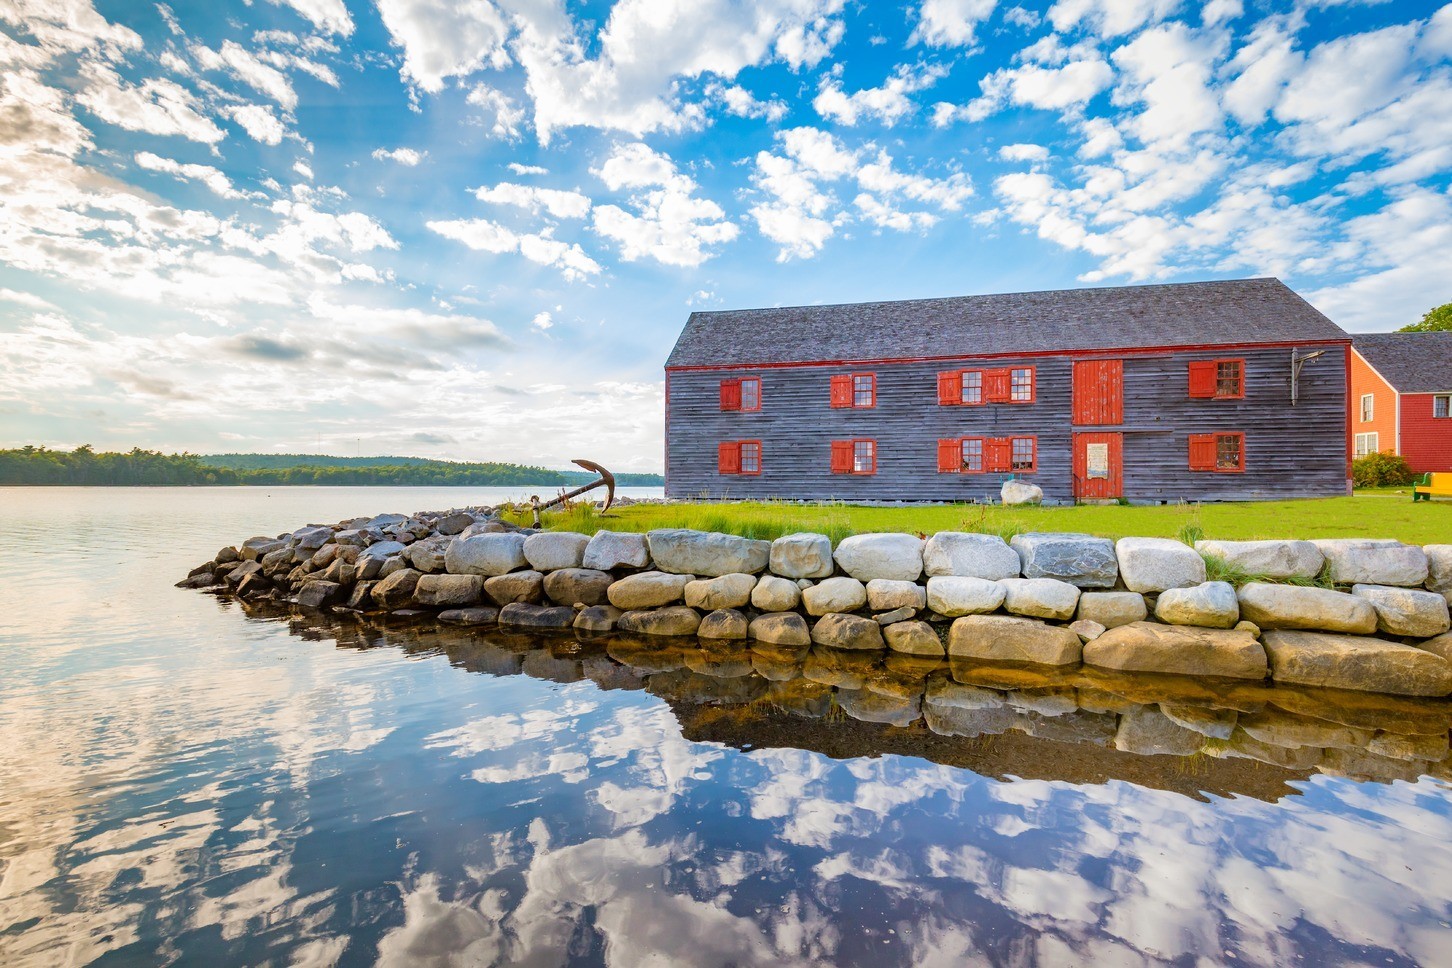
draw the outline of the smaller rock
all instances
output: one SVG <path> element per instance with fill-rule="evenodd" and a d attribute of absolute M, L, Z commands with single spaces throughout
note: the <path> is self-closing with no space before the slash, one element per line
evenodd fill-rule
<path fill-rule="evenodd" d="M 321 609 L 338 602 L 343 592 L 343 585 L 334 582 L 318 580 L 304 585 L 298 595 L 297 604 L 303 608 L 316 609 Z"/>
<path fill-rule="evenodd" d="M 657 570 L 669 573 L 715 577 L 735 573 L 753 574 L 766 569 L 771 543 L 728 534 L 673 528 L 652 530 L 645 535 L 651 558 Z"/>
<path fill-rule="evenodd" d="M 401 561 L 399 570 L 388 575 L 373 586 L 372 593 L 374 601 L 380 608 L 391 611 L 401 609 L 413 603 L 413 594 L 419 580 L 422 576 L 418 571 L 402 567 Z"/>
<path fill-rule="evenodd" d="M 769 554 L 769 570 L 776 575 L 791 579 L 831 577 L 834 569 L 831 540 L 825 535 L 809 533 L 797 533 L 783 536 L 772 542 Z"/>
<path fill-rule="evenodd" d="M 591 539 L 586 535 L 568 532 L 543 532 L 526 537 L 523 547 L 524 556 L 532 569 L 542 572 L 582 567 L 585 552 Z"/>
<path fill-rule="evenodd" d="M 1337 584 L 1372 584 L 1410 587 L 1422 585 L 1428 579 L 1429 567 L 1427 555 L 1422 548 L 1387 539 L 1319 539 L 1312 541 L 1325 557 L 1330 575 Z"/>
<path fill-rule="evenodd" d="M 855 650 L 882 650 L 885 646 L 881 627 L 874 621 L 857 616 L 837 613 L 823 615 L 813 627 L 810 640 L 817 644 L 833 648 Z"/>
<path fill-rule="evenodd" d="M 924 539 L 908 534 L 870 533 L 852 535 L 840 541 L 834 552 L 834 560 L 849 575 L 861 582 L 877 579 L 915 581 L 922 575 Z"/>
<path fill-rule="evenodd" d="M 452 538 L 445 553 L 445 566 L 448 572 L 454 574 L 475 574 L 487 577 L 499 576 L 524 567 L 527 563 L 523 553 L 524 536 L 516 533 L 484 534 L 469 537 Z"/>
<path fill-rule="evenodd" d="M 827 579 L 802 591 L 802 600 L 807 612 L 814 616 L 822 616 L 831 613 L 847 613 L 862 608 L 866 603 L 866 589 L 864 584 L 855 578 L 845 577 Z"/>
<path fill-rule="evenodd" d="M 437 617 L 439 622 L 452 625 L 473 626 L 493 625 L 497 622 L 500 610 L 496 608 L 485 606 L 457 609 L 451 609 L 440 612 Z"/>
<path fill-rule="evenodd" d="M 801 590 L 793 581 L 773 575 L 764 575 L 757 582 L 751 593 L 751 604 L 762 612 L 783 612 L 795 609 L 801 601 Z"/>
<path fill-rule="evenodd" d="M 625 577 L 611 584 L 607 593 L 609 603 L 623 610 L 636 610 L 673 604 L 682 600 L 685 586 L 694 579 L 692 575 L 679 575 L 660 572 L 643 572 Z"/>
<path fill-rule="evenodd" d="M 540 604 L 543 600 L 543 575 L 536 571 L 528 570 L 493 577 L 483 580 L 483 591 L 496 605 L 503 606 L 514 603 Z"/>
<path fill-rule="evenodd" d="M 380 576 L 385 562 L 383 558 L 365 557 L 360 557 L 355 572 L 356 580 L 365 581 L 376 579 Z"/>
<path fill-rule="evenodd" d="M 1198 586 L 1206 581 L 1206 568 L 1204 559 L 1196 550 L 1178 541 L 1162 538 L 1127 537 L 1119 540 L 1115 547 L 1121 579 L 1129 590 L 1142 593 L 1160 592 L 1176 588 Z"/>
<path fill-rule="evenodd" d="M 886 627 L 912 619 L 917 613 L 917 609 L 909 607 L 903 607 L 875 615 L 872 618 L 881 626 Z"/>
<path fill-rule="evenodd" d="M 1313 579 L 1320 573 L 1325 561 L 1324 555 L 1312 542 L 1294 540 L 1228 541 L 1201 540 L 1194 543 L 1195 550 L 1207 557 L 1215 558 L 1246 574 L 1278 580 L 1295 578 Z"/>
<path fill-rule="evenodd" d="M 1002 579 L 998 584 L 1004 591 L 1004 608 L 1011 613 L 1030 617 L 1063 621 L 1071 619 L 1075 614 L 1080 593 L 1079 588 L 1067 582 L 1048 578 Z"/>
<path fill-rule="evenodd" d="M 753 574 L 735 573 L 712 578 L 692 581 L 684 586 L 685 605 L 703 610 L 734 609 L 744 607 L 750 602 L 757 580 Z"/>
<path fill-rule="evenodd" d="M 293 542 L 298 549 L 316 550 L 333 539 L 333 529 L 323 526 L 311 526 L 302 528 L 293 533 Z"/>
<path fill-rule="evenodd" d="M 1097 639 L 1108 631 L 1102 624 L 1090 620 L 1080 619 L 1069 624 L 1068 628 L 1080 637 L 1082 642 L 1090 642 Z"/>
<path fill-rule="evenodd" d="M 924 588 L 914 582 L 885 579 L 872 579 L 866 583 L 867 604 L 869 608 L 875 611 L 883 611 L 906 607 L 917 609 L 925 606 L 926 600 Z"/>
<path fill-rule="evenodd" d="M 1028 533 L 1014 536 L 1010 543 L 1020 558 L 1022 575 L 1027 578 L 1053 578 L 1073 584 L 1080 588 L 1112 588 L 1118 579 L 1118 564 L 1113 543 L 1107 539 L 1073 533 Z"/>
<path fill-rule="evenodd" d="M 1259 640 L 1261 633 L 1261 628 L 1254 623 L 1243 619 L 1235 623 L 1234 630 L 1246 632 Z"/>
<path fill-rule="evenodd" d="M 359 556 L 361 558 L 372 558 L 381 559 L 404 552 L 407 546 L 397 541 L 382 541 L 370 545 L 362 550 Z"/>
<path fill-rule="evenodd" d="M 1377 613 L 1371 603 L 1363 598 L 1328 589 L 1252 582 L 1244 585 L 1238 591 L 1241 615 L 1264 629 L 1316 630 L 1357 634 L 1371 634 L 1377 629 Z"/>
<path fill-rule="evenodd" d="M 932 626 L 923 621 L 902 621 L 885 627 L 884 634 L 888 648 L 896 652 L 926 656 L 943 656 L 945 652 L 942 642 Z"/>
<path fill-rule="evenodd" d="M 240 557 L 236 548 L 229 546 L 219 550 L 214 559 L 218 565 L 239 561 Z"/>
<path fill-rule="evenodd" d="M 924 547 L 924 571 L 929 576 L 975 577 L 992 581 L 1021 575 L 1019 554 L 997 535 L 956 532 L 939 532 L 928 538 Z"/>
<path fill-rule="evenodd" d="M 679 605 L 647 610 L 625 611 L 616 621 L 616 628 L 621 631 L 658 636 L 696 636 L 701 623 L 701 617 L 695 609 Z"/>
<path fill-rule="evenodd" d="M 577 613 L 572 626 L 578 631 L 593 632 L 610 632 L 614 630 L 616 622 L 622 613 L 620 609 L 610 605 L 589 605 Z"/>
<path fill-rule="evenodd" d="M 346 603 L 347 607 L 355 611 L 368 611 L 373 609 L 375 605 L 372 595 L 372 589 L 376 582 L 371 581 L 360 581 L 354 586 Z"/>
<path fill-rule="evenodd" d="M 1007 589 L 1001 582 L 975 577 L 951 576 L 933 576 L 928 579 L 926 593 L 926 604 L 935 612 L 948 617 L 990 613 L 996 610 L 1004 603 Z M 1011 579 L 1018 582 L 1024 579 Z M 1076 588 L 1073 593 L 1077 599 Z"/>
<path fill-rule="evenodd" d="M 480 575 L 470 575 L 427 574 L 419 578 L 414 591 L 414 601 L 423 606 L 457 608 L 479 604 L 486 582 Z"/>
<path fill-rule="evenodd" d="M 1428 590 L 1441 594 L 1452 606 L 1452 544 L 1426 545 L 1423 550 L 1428 560 L 1429 574 L 1423 586 Z M 223 560 L 220 552 L 217 559 L 220 564 Z"/>
<path fill-rule="evenodd" d="M 388 577 L 400 571 L 407 570 L 407 566 L 402 558 L 395 557 L 387 559 L 383 562 L 378 572 L 379 579 Z"/>
<path fill-rule="evenodd" d="M 750 638 L 769 645 L 802 647 L 810 645 L 812 640 L 809 628 L 804 618 L 795 612 L 782 612 L 758 616 L 750 622 L 748 632 Z"/>
<path fill-rule="evenodd" d="M 989 615 L 973 615 L 955 619 L 949 631 L 949 655 L 997 661 L 1022 662 L 1055 665 L 1076 664 L 1080 661 L 1083 647 L 1077 634 L 1066 628 L 1052 626 L 1029 618 Z"/>
<path fill-rule="evenodd" d="M 745 615 L 733 608 L 721 608 L 711 612 L 701 619 L 696 634 L 702 639 L 733 640 L 744 640 L 748 638 L 749 621 Z"/>
<path fill-rule="evenodd" d="M 1239 620 L 1239 604 L 1234 587 L 1227 582 L 1213 581 L 1186 588 L 1172 588 L 1164 591 L 1158 596 L 1155 607 L 1156 618 L 1167 624 L 1232 629 Z"/>
<path fill-rule="evenodd" d="M 499 612 L 498 625 L 505 626 L 546 629 L 566 629 L 571 628 L 575 619 L 574 609 L 558 606 L 549 607 L 532 604 L 515 602 L 504 606 Z"/>
<path fill-rule="evenodd" d="M 1428 638 L 1440 635 L 1452 628 L 1447 602 L 1442 595 L 1427 590 L 1378 585 L 1358 584 L 1352 587 L 1352 594 L 1368 600 L 1376 611 L 1378 631 L 1385 634 L 1421 638 Z"/>
<path fill-rule="evenodd" d="M 1012 479 L 1002 483 L 1000 496 L 1002 504 L 1006 506 L 1037 505 L 1042 504 L 1043 496 L 1042 488 L 1037 485 L 1016 479 Z"/>
<path fill-rule="evenodd" d="M 435 529 L 440 535 L 449 536 L 458 535 L 466 528 L 475 523 L 472 515 L 462 511 L 457 511 L 445 515 L 439 518 L 435 525 Z"/>
<path fill-rule="evenodd" d="M 551 572 L 543 577 L 543 591 L 555 604 L 569 606 L 580 604 L 591 606 L 607 604 L 608 589 L 614 580 L 608 572 L 593 569 L 575 568 L 566 568 Z"/>
<path fill-rule="evenodd" d="M 645 535 L 634 533 L 599 531 L 589 539 L 582 561 L 582 567 L 607 571 L 618 568 L 645 568 L 651 563 Z"/>
<path fill-rule="evenodd" d="M 1079 619 L 1096 622 L 1110 629 L 1147 619 L 1148 611 L 1144 596 L 1134 592 L 1086 592 L 1081 593 L 1076 614 Z"/>

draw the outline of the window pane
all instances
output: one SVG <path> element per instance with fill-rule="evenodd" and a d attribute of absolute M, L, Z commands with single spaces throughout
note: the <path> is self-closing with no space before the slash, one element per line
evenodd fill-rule
<path fill-rule="evenodd" d="M 1241 465 L 1240 457 L 1241 453 L 1241 438 L 1233 435 L 1218 435 L 1216 439 L 1216 467 L 1222 469 L 1238 469 Z"/>
<path fill-rule="evenodd" d="M 1446 396 L 1434 397 L 1434 417 L 1445 418 L 1452 414 L 1452 397 Z"/>
<path fill-rule="evenodd" d="M 1217 379 L 1216 396 L 1239 396 L 1241 392 L 1241 386 L 1242 366 L 1240 361 L 1222 361 L 1217 364 Z"/>
<path fill-rule="evenodd" d="M 962 402 L 966 404 L 978 404 L 982 402 L 982 371 L 965 371 L 963 375 L 962 394 Z"/>
<path fill-rule="evenodd" d="M 1011 470 L 1028 470 L 1033 469 L 1035 441 L 1031 438 L 1011 438 Z"/>
<path fill-rule="evenodd" d="M 742 410 L 755 410 L 759 408 L 760 394 L 760 383 L 757 378 L 743 379 L 741 384 Z"/>
<path fill-rule="evenodd" d="M 859 473 L 870 473 L 873 469 L 873 460 L 875 449 L 875 443 L 871 441 L 855 441 L 853 453 L 854 460 L 853 471 Z"/>
<path fill-rule="evenodd" d="M 853 377 L 854 393 L 854 406 L 861 407 L 872 407 L 873 401 L 874 378 L 871 374 Z"/>
<path fill-rule="evenodd" d="M 758 473 L 760 469 L 761 444 L 753 443 L 742 443 L 741 448 L 741 469 L 743 473 Z"/>
<path fill-rule="evenodd" d="M 1033 370 L 1028 368 L 1021 368 L 1011 370 L 1011 400 L 1016 401 L 1029 401 L 1033 399 Z"/>
<path fill-rule="evenodd" d="M 964 469 L 975 472 L 981 472 L 983 468 L 983 440 L 975 438 L 963 439 L 962 447 Z"/>

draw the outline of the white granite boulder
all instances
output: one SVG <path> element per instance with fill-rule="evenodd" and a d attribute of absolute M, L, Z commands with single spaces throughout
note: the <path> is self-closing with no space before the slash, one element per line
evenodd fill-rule
<path fill-rule="evenodd" d="M 570 532 L 542 532 L 530 536 L 524 541 L 523 552 L 531 568 L 542 572 L 583 567 L 584 554 L 590 540 L 589 536 Z"/>
<path fill-rule="evenodd" d="M 1067 582 L 1049 578 L 1016 578 L 1000 580 L 997 584 L 1004 590 L 1004 609 L 1011 613 L 1029 617 L 1065 621 L 1074 617 L 1080 594 L 1079 588 Z"/>
<path fill-rule="evenodd" d="M 736 573 L 755 573 L 766 570 L 771 543 L 763 540 L 749 539 L 734 535 L 685 529 L 657 529 L 647 533 L 646 538 L 652 560 L 657 569 L 664 572 L 715 577 Z"/>
<path fill-rule="evenodd" d="M 642 572 L 619 579 L 608 587 L 607 596 L 610 604 L 625 611 L 651 608 L 673 604 L 682 600 L 685 587 L 694 577 L 689 575 L 668 574 L 661 572 Z"/>
<path fill-rule="evenodd" d="M 1015 535 L 1009 543 L 1019 556 L 1021 574 L 1026 578 L 1053 578 L 1087 589 L 1113 588 L 1118 577 L 1118 564 L 1113 543 L 1108 539 L 1079 534 L 1046 532 Z"/>
<path fill-rule="evenodd" d="M 1167 589 L 1158 596 L 1155 611 L 1156 618 L 1163 622 L 1174 625 L 1222 629 L 1234 628 L 1239 619 L 1239 604 L 1235 588 L 1227 582 L 1210 581 L 1192 587 Z"/>
<path fill-rule="evenodd" d="M 1032 483 L 1015 479 L 1006 481 L 1001 485 L 1000 496 L 1002 504 L 1007 506 L 1038 505 L 1042 504 L 1043 496 L 1042 488 Z"/>
<path fill-rule="evenodd" d="M 826 579 L 801 591 L 803 605 L 810 615 L 821 616 L 831 613 L 841 613 L 852 612 L 863 607 L 866 603 L 866 588 L 862 582 L 850 577 L 838 577 Z"/>
<path fill-rule="evenodd" d="M 1423 548 L 1388 539 L 1318 539 L 1313 542 L 1326 558 L 1331 577 L 1338 585 L 1371 584 L 1410 587 L 1421 586 L 1427 580 L 1429 569 L 1427 556 Z"/>
<path fill-rule="evenodd" d="M 1300 540 L 1223 541 L 1213 540 L 1202 540 L 1195 543 L 1195 550 L 1204 556 L 1215 558 L 1244 573 L 1279 580 L 1296 578 L 1311 579 L 1319 575 L 1326 558 L 1313 542 Z"/>
<path fill-rule="evenodd" d="M 1183 543 L 1172 539 L 1158 538 L 1126 537 L 1119 540 L 1115 546 L 1120 576 L 1128 590 L 1143 593 L 1153 593 L 1173 588 L 1197 586 L 1206 580 L 1206 563 L 1198 551 Z"/>
<path fill-rule="evenodd" d="M 787 612 L 796 608 L 801 601 L 801 590 L 796 583 L 785 578 L 769 574 L 760 577 L 751 593 L 751 605 L 762 612 Z"/>
<path fill-rule="evenodd" d="M 467 538 L 454 538 L 450 542 L 445 553 L 445 569 L 452 574 L 474 574 L 486 576 L 498 576 L 523 567 L 527 564 L 523 553 L 524 535 L 517 533 L 481 534 Z"/>
<path fill-rule="evenodd" d="M 1326 589 L 1252 582 L 1241 587 L 1237 593 L 1242 617 L 1263 629 L 1299 629 L 1367 635 L 1374 633 L 1377 627 L 1377 612 L 1367 599 L 1340 592 Z"/>
<path fill-rule="evenodd" d="M 999 582 L 977 577 L 945 576 L 930 577 L 927 584 L 927 605 L 934 611 L 947 617 L 992 613 L 1004 603 L 1006 589 Z"/>
<path fill-rule="evenodd" d="M 885 579 L 872 579 L 866 583 L 867 605 L 874 611 L 888 611 L 903 608 L 922 609 L 926 604 L 926 594 L 923 587 L 914 582 Z"/>
<path fill-rule="evenodd" d="M 812 579 L 830 577 L 835 570 L 830 539 L 825 535 L 810 533 L 795 533 L 780 537 L 771 543 L 769 555 L 769 568 L 772 573 L 790 579 Z"/>
<path fill-rule="evenodd" d="M 846 572 L 859 581 L 881 579 L 916 581 L 922 574 L 924 540 L 913 535 L 893 533 L 869 533 L 850 536 L 839 542 L 834 554 L 835 561 Z"/>
<path fill-rule="evenodd" d="M 582 561 L 582 568 L 607 571 L 618 568 L 643 568 L 651 564 L 645 534 L 622 532 L 599 531 L 589 539 Z"/>
<path fill-rule="evenodd" d="M 1377 630 L 1385 634 L 1421 638 L 1431 638 L 1447 632 L 1450 626 L 1448 604 L 1442 595 L 1432 591 L 1391 586 L 1357 584 L 1352 587 L 1352 594 L 1368 600 L 1377 613 Z"/>
<path fill-rule="evenodd" d="M 940 532 L 928 537 L 923 550 L 924 571 L 929 576 L 947 576 L 970 577 L 993 580 L 1020 576 L 1019 554 L 997 535 L 957 532 Z"/>
<path fill-rule="evenodd" d="M 735 573 L 722 576 L 689 582 L 684 589 L 684 599 L 686 605 L 707 611 L 722 609 L 736 609 L 746 606 L 757 583 L 756 576 L 743 573 Z"/>
<path fill-rule="evenodd" d="M 404 559 L 417 569 L 424 572 L 441 572 L 446 570 L 447 549 L 454 539 L 446 536 L 434 536 L 408 545 L 401 553 Z M 371 549 L 385 543 L 380 542 L 363 550 L 366 555 Z"/>

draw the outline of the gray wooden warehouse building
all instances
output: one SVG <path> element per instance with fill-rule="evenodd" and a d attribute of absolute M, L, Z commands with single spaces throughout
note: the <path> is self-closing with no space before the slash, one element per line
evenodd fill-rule
<path fill-rule="evenodd" d="M 996 500 L 1002 481 L 1014 476 L 1041 486 L 1046 502 L 1120 498 L 1148 502 L 1240 500 L 1348 494 L 1348 335 L 1277 279 L 1263 279 L 1019 293 L 889 302 L 692 313 L 666 364 L 666 492 L 672 498 L 927 501 Z"/>

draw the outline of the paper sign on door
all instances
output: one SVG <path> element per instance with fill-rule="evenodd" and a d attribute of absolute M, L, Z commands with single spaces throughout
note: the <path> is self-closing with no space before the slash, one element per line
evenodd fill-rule
<path fill-rule="evenodd" d="M 1091 479 L 1106 479 L 1110 478 L 1109 459 L 1109 445 L 1105 443 L 1087 443 L 1086 448 L 1086 469 L 1087 477 Z"/>

